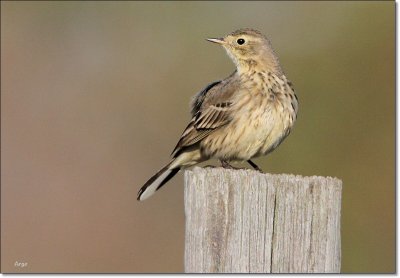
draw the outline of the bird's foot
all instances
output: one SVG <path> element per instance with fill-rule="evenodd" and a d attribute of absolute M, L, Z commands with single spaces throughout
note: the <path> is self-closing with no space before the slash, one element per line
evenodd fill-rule
<path fill-rule="evenodd" d="M 220 160 L 221 164 L 222 167 L 226 169 L 230 169 L 237 170 L 245 169 L 247 168 L 243 168 L 235 167 L 230 164 L 229 163 L 229 162 L 222 160 Z"/>
<path fill-rule="evenodd" d="M 229 163 L 229 162 L 222 160 L 220 160 L 222 167 L 228 169 L 240 170 L 243 169 L 247 169 L 249 168 L 245 168 L 235 167 L 230 164 Z M 247 161 L 253 168 L 255 170 L 261 173 L 264 173 L 262 169 L 256 164 L 250 160 L 247 160 Z"/>

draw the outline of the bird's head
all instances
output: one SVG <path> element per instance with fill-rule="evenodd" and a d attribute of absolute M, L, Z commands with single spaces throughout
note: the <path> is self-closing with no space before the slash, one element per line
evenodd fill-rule
<path fill-rule="evenodd" d="M 246 28 L 248 29 L 241 29 L 229 34 L 222 38 L 209 38 L 208 41 L 219 44 L 224 47 L 228 54 L 236 65 L 239 72 L 249 70 L 250 68 L 273 71 L 277 73 L 281 73 L 281 69 L 277 58 L 268 39 L 263 34 L 256 30 Z"/>

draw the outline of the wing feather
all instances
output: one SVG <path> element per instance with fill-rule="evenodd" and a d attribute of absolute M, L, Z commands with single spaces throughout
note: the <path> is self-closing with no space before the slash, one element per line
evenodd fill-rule
<path fill-rule="evenodd" d="M 199 142 L 219 128 L 227 124 L 231 121 L 232 97 L 239 85 L 234 78 L 236 71 L 225 80 L 211 83 L 203 90 L 195 96 L 192 102 L 192 118 L 190 122 L 183 132 L 179 141 L 173 151 L 171 156 L 176 157 L 187 148 Z"/>
<path fill-rule="evenodd" d="M 226 124 L 229 119 L 230 109 L 229 110 L 231 103 L 228 107 L 220 108 L 218 103 L 217 105 L 210 105 L 208 108 L 201 112 L 200 116 L 194 123 L 195 127 L 199 129 L 209 129 L 216 128 L 225 124 Z"/>
<path fill-rule="evenodd" d="M 183 148 L 191 146 L 202 140 L 212 132 L 230 122 L 230 111 L 229 106 L 222 108 L 212 105 L 202 112 L 198 112 L 186 128 L 183 133 L 178 143 L 172 153 L 173 156 L 175 157 Z"/>

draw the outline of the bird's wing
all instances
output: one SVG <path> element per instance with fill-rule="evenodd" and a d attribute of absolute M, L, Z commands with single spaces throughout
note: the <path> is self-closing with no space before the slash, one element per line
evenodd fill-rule
<path fill-rule="evenodd" d="M 192 105 L 192 119 L 184 131 L 178 143 L 172 152 L 172 156 L 176 157 L 182 150 L 197 143 L 214 131 L 230 122 L 231 118 L 231 112 L 233 103 L 232 98 L 236 88 L 232 82 L 226 82 L 227 80 L 219 82 L 207 87 L 207 88 L 197 95 Z"/>
<path fill-rule="evenodd" d="M 204 106 L 203 104 L 215 98 L 220 99 L 220 98 L 224 99 L 231 97 L 231 93 L 234 91 L 231 89 L 235 87 L 231 85 L 236 85 L 235 79 L 234 77 L 237 72 L 236 69 L 230 76 L 223 80 L 216 81 L 209 84 L 201 91 L 193 97 L 191 104 L 191 114 L 193 118 Z"/>
<path fill-rule="evenodd" d="M 222 82 L 223 81 L 216 81 L 207 85 L 204 89 L 194 96 L 194 97 L 191 104 L 191 114 L 193 118 L 200 109 L 203 103 L 203 102 L 210 90 L 215 90 L 218 86 L 216 86 Z"/>
<path fill-rule="evenodd" d="M 217 129 L 225 125 L 230 122 L 230 115 L 229 111 L 232 104 L 228 102 L 219 103 L 215 105 L 210 105 L 206 110 L 200 111 L 193 117 L 191 121 L 184 131 L 178 143 L 172 153 L 174 157 L 183 149 L 187 147 L 191 146 L 200 141 Z"/>
<path fill-rule="evenodd" d="M 196 130 L 209 129 L 214 129 L 224 125 L 229 121 L 229 113 L 231 108 L 232 102 L 228 101 L 224 102 L 220 102 L 213 104 L 209 105 L 205 110 L 200 111 L 195 115 L 193 124 Z"/>

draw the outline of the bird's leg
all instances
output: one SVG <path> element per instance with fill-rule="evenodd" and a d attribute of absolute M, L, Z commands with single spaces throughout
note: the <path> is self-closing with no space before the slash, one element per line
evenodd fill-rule
<path fill-rule="evenodd" d="M 235 167 L 230 164 L 229 163 L 229 162 L 224 160 L 220 160 L 222 167 L 228 169 L 237 169 L 235 170 L 243 169 L 247 169 L 245 168 L 241 168 Z M 255 170 L 261 172 L 259 173 L 263 173 L 262 169 L 260 167 L 250 160 L 247 160 L 247 161 Z"/>
<path fill-rule="evenodd" d="M 250 160 L 247 160 L 247 161 L 255 170 L 261 172 L 259 173 L 263 173 L 262 169 L 256 164 Z"/>
<path fill-rule="evenodd" d="M 238 169 L 229 164 L 229 162 L 224 160 L 220 160 L 222 167 L 228 169 Z"/>
<path fill-rule="evenodd" d="M 230 164 L 229 163 L 228 161 L 224 160 L 220 160 L 222 167 L 227 169 L 231 169 L 238 170 L 245 169 L 247 168 L 243 168 L 235 167 Z"/>

